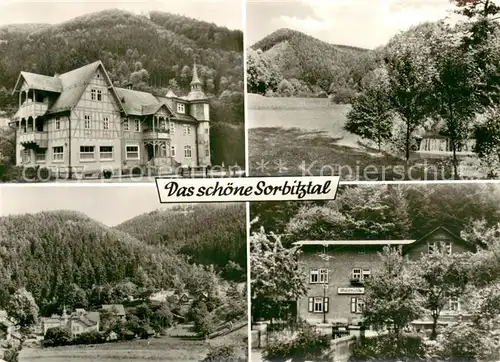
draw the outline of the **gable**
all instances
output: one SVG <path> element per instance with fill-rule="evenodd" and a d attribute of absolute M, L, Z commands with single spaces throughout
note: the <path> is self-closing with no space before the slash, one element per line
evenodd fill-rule
<path fill-rule="evenodd" d="M 440 245 L 440 243 L 445 243 L 450 242 L 452 246 L 453 253 L 460 252 L 475 251 L 475 246 L 468 243 L 464 240 L 447 229 L 443 227 L 438 227 L 427 234 L 413 243 L 409 245 L 404 248 L 405 253 L 408 253 L 414 255 L 420 255 L 421 252 L 428 253 L 428 245 L 436 243 L 436 245 Z"/>

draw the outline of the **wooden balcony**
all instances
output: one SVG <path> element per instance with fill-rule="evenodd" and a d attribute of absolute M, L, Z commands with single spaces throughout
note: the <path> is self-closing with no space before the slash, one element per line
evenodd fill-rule
<path fill-rule="evenodd" d="M 48 132 L 28 132 L 26 133 L 20 133 L 18 138 L 20 143 L 25 147 L 28 148 L 47 148 L 48 146 Z"/>
<path fill-rule="evenodd" d="M 48 105 L 44 103 L 30 102 L 24 102 L 14 116 L 14 118 L 18 118 L 18 120 L 20 120 L 24 118 L 26 121 L 30 116 L 34 119 L 39 116 L 40 116 L 44 115 L 47 111 L 48 107 Z"/>
<path fill-rule="evenodd" d="M 153 140 L 166 140 L 170 139 L 170 135 L 169 130 L 163 129 L 164 130 L 159 130 L 155 129 L 154 131 L 151 129 L 146 129 L 148 130 L 144 130 L 143 135 L 144 135 L 144 139 Z"/>

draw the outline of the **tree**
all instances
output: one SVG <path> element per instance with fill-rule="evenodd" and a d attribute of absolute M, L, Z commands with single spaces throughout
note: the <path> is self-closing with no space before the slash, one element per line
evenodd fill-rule
<path fill-rule="evenodd" d="M 471 136 L 472 126 L 476 113 L 482 109 L 478 96 L 480 92 L 477 86 L 481 83 L 480 73 L 474 60 L 469 53 L 462 51 L 458 31 L 443 23 L 439 23 L 439 31 L 432 34 L 437 38 L 431 41 L 432 55 L 432 60 L 434 71 L 432 79 L 433 111 L 440 119 L 444 120 L 445 125 L 442 132 L 450 140 L 453 157 L 453 167 L 455 179 L 459 179 L 457 153 Z"/>
<path fill-rule="evenodd" d="M 68 330 L 66 328 L 58 327 L 50 328 L 46 331 L 44 338 L 43 345 L 45 347 L 50 347 L 63 346 L 69 344 L 71 340 L 71 337 Z"/>
<path fill-rule="evenodd" d="M 364 323 L 372 326 L 377 329 L 389 328 L 390 332 L 399 337 L 404 327 L 417 318 L 421 313 L 420 301 L 416 292 L 416 285 L 414 277 L 408 269 L 408 260 L 402 256 L 401 249 L 395 249 L 387 246 L 383 248 L 383 252 L 379 254 L 382 260 L 383 267 L 376 273 L 366 283 L 365 305 L 363 313 Z"/>
<path fill-rule="evenodd" d="M 477 125 L 474 131 L 474 137 L 476 141 L 475 150 L 482 163 L 486 168 L 486 173 L 488 178 L 496 178 L 500 177 L 500 109 L 496 108 L 492 108 L 486 115 L 484 122 Z"/>
<path fill-rule="evenodd" d="M 351 109 L 347 115 L 347 121 L 344 127 L 347 131 L 376 142 L 380 152 L 382 144 L 391 139 L 392 135 L 392 115 L 390 103 L 388 95 L 388 83 L 386 78 L 376 73 L 375 78 L 371 83 L 355 100 Z"/>
<path fill-rule="evenodd" d="M 416 29 L 395 37 L 391 41 L 386 48 L 385 65 L 388 76 L 388 96 L 392 109 L 404 125 L 404 152 L 406 161 L 409 162 L 413 134 L 424 122 L 430 112 L 431 104 L 429 98 L 432 93 L 431 80 L 430 75 L 432 70 L 429 66 L 429 51 L 424 34 L 433 31 L 432 26 L 428 26 L 417 33 Z"/>
<path fill-rule="evenodd" d="M 6 307 L 6 310 L 9 316 L 15 320 L 19 326 L 24 327 L 28 327 L 32 325 L 37 323 L 38 318 L 39 314 L 39 310 L 37 305 L 31 293 L 24 288 L 20 288 L 12 295 Z"/>
<path fill-rule="evenodd" d="M 252 314 L 258 318 L 271 318 L 277 315 L 289 314 L 286 307 L 286 302 L 291 301 L 295 301 L 306 294 L 306 290 L 305 284 L 306 278 L 306 274 L 300 267 L 296 257 L 299 251 L 297 247 L 284 248 L 279 237 L 273 234 L 268 238 L 263 228 L 250 236 L 251 272 Z"/>
<path fill-rule="evenodd" d="M 432 327 L 431 339 L 436 339 L 437 335 L 437 324 L 439 316 L 446 305 L 452 300 L 462 297 L 465 291 L 468 281 L 469 270 L 466 262 L 471 256 L 467 253 L 458 253 L 449 255 L 446 251 L 444 245 L 440 245 L 434 252 L 421 255 L 416 261 L 412 262 L 412 273 L 417 283 L 417 289 L 419 294 L 422 298 L 424 308 L 429 312 L 433 322 Z"/>

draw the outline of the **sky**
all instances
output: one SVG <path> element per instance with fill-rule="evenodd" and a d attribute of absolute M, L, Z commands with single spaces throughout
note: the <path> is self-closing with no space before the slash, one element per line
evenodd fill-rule
<path fill-rule="evenodd" d="M 394 35 L 424 21 L 434 21 L 448 17 L 457 17 L 452 12 L 453 6 L 449 0 L 276 0 L 272 1 L 258 0 L 247 0 L 246 23 L 246 44 L 250 46 L 267 35 L 280 28 L 289 28 L 300 31 L 329 43 L 356 46 L 372 49 L 385 44 Z"/>
<path fill-rule="evenodd" d="M 104 10 L 117 8 L 138 14 L 147 13 L 153 10 L 174 13 L 209 22 L 232 29 L 243 29 L 243 3 L 239 0 L 145 0 L 141 1 L 121 0 L 56 0 L 52 1 L 28 0 L 0 0 L 0 25 L 19 23 L 48 23 L 53 24 L 60 23 L 85 14 Z"/>
<path fill-rule="evenodd" d="M 67 210 L 79 211 L 96 220 L 108 226 L 114 226 L 138 215 L 159 209 L 166 209 L 169 205 L 159 203 L 158 195 L 155 183 L 145 183 L 131 186 L 116 184 L 110 184 L 95 186 L 77 185 L 71 186 L 57 185 L 51 186 L 44 185 L 32 186 L 28 185 L 0 186 L 0 216 L 16 214 L 34 213 L 44 211 Z"/>

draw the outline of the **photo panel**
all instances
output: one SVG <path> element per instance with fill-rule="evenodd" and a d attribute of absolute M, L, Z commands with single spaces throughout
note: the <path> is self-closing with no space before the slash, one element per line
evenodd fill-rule
<path fill-rule="evenodd" d="M 482 179 L 497 178 L 499 174 L 499 113 L 500 37 L 497 1 L 424 1 L 362 1 L 275 1 L 247 0 L 246 40 L 249 173 L 254 176 L 261 175 L 339 175 L 343 181 L 374 181 Z"/>
<path fill-rule="evenodd" d="M 183 176 L 220 175 L 245 172 L 243 27 L 242 3 L 230 0 L 173 2 L 168 0 L 149 2 L 89 2 L 74 0 L 60 2 L 15 0 L 0 4 L 0 131 L 2 135 L 0 181 L 5 182 L 52 182 L 56 181 L 123 182 L 153 181 L 155 176 Z"/>
<path fill-rule="evenodd" d="M 247 361 L 248 337 L 246 205 L 242 203 L 178 204 L 159 205 L 155 187 L 144 184 L 130 186 L 116 185 L 83 186 L 77 185 L 1 187 L 2 203 L 0 210 L 0 356 L 7 361 L 115 361 L 206 361 L 221 360 L 240 362 Z"/>
<path fill-rule="evenodd" d="M 374 183 L 341 186 L 336 200 L 317 202 L 264 202 L 251 204 L 250 256 L 251 278 L 251 333 L 252 361 L 291 360 L 406 360 L 421 358 L 431 361 L 479 358 L 494 360 L 498 355 L 500 272 L 498 260 L 500 244 L 500 184 L 429 183 L 389 184 Z"/>

